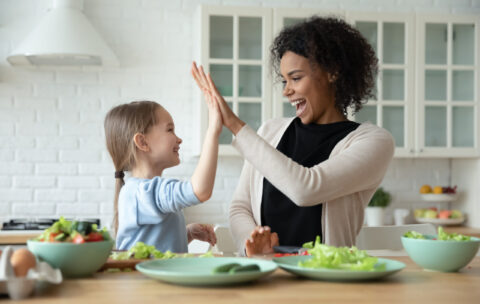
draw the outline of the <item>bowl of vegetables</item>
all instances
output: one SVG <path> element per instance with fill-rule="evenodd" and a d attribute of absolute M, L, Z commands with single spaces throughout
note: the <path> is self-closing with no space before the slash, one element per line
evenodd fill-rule
<path fill-rule="evenodd" d="M 69 221 L 61 217 L 58 221 L 44 231 L 39 237 L 27 241 L 27 247 L 37 258 L 46 262 L 55 268 L 59 268 L 65 277 L 83 277 L 91 275 L 99 269 L 106 262 L 111 251 L 114 243 L 106 229 L 99 230 L 96 224 L 80 221 Z"/>
<path fill-rule="evenodd" d="M 458 271 L 470 263 L 476 254 L 480 246 L 480 239 L 475 237 L 466 236 L 455 233 L 446 233 L 442 227 L 438 227 L 438 235 L 424 235 L 414 231 L 410 231 L 404 234 L 401 239 L 403 246 L 410 257 L 414 262 L 425 269 L 446 272 L 454 272 Z"/>

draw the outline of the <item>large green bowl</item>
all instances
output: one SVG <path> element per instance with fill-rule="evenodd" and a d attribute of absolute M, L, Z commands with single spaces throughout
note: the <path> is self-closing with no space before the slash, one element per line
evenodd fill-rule
<path fill-rule="evenodd" d="M 417 239 L 401 237 L 401 239 L 403 246 L 410 257 L 414 262 L 425 269 L 446 272 L 455 272 L 466 266 L 475 256 L 480 246 L 480 239 L 473 237 L 468 241 L 449 241 L 433 240 L 438 237 L 435 235 L 425 235 L 426 239 Z"/>
<path fill-rule="evenodd" d="M 59 268 L 65 277 L 83 277 L 92 275 L 95 272 L 106 262 L 113 246 L 113 241 L 88 242 L 81 244 L 76 244 L 67 242 L 63 243 L 57 243 L 41 242 L 28 239 L 27 244 L 28 249 L 38 258 L 46 262 L 55 268 Z"/>

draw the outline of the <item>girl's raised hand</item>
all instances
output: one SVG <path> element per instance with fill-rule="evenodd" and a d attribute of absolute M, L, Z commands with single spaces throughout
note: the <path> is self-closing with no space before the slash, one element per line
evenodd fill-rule
<path fill-rule="evenodd" d="M 191 70 L 192 75 L 203 93 L 206 101 L 209 113 L 209 126 L 216 134 L 220 134 L 223 125 L 221 112 L 220 111 L 219 104 L 216 100 L 216 97 L 210 89 L 204 85 L 203 81 L 199 78 L 199 71 L 196 66 L 195 62 L 193 62 Z"/>
<path fill-rule="evenodd" d="M 210 74 L 206 75 L 201 65 L 199 69 L 194 61 L 192 65 L 191 73 L 197 84 L 204 94 L 206 99 L 214 97 L 213 98 L 218 105 L 221 113 L 222 117 L 223 124 L 235 134 L 241 129 L 245 123 L 239 119 L 237 115 L 233 112 L 225 101 L 223 97 L 218 90 Z"/>

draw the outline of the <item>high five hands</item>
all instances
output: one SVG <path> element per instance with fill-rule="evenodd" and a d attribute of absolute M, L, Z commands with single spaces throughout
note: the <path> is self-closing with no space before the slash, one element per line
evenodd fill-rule
<path fill-rule="evenodd" d="M 214 108 L 216 106 L 209 104 L 213 102 L 217 104 L 222 117 L 223 123 L 235 136 L 245 124 L 229 107 L 220 93 L 212 79 L 210 74 L 206 75 L 202 66 L 198 67 L 194 61 L 191 68 L 191 73 L 198 86 L 202 90 L 210 110 L 210 107 Z M 252 256 L 258 254 L 266 254 L 273 253 L 273 246 L 277 246 L 279 243 L 277 233 L 271 233 L 269 226 L 257 226 L 251 233 L 250 238 L 245 241 L 245 252 L 247 256 Z"/>
<path fill-rule="evenodd" d="M 202 66 L 198 67 L 194 61 L 191 68 L 191 73 L 198 86 L 202 91 L 204 95 L 207 100 L 207 104 L 210 99 L 211 99 L 218 104 L 222 117 L 223 123 L 235 136 L 238 132 L 245 124 L 229 107 L 220 93 L 212 79 L 210 74 L 206 75 L 204 71 Z"/>

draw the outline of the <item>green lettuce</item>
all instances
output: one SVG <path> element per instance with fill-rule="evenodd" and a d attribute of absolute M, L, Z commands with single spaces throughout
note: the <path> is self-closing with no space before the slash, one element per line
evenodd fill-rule
<path fill-rule="evenodd" d="M 415 231 L 407 231 L 404 235 L 404 237 L 408 238 L 419 239 L 425 239 L 425 236 L 422 234 Z"/>
<path fill-rule="evenodd" d="M 378 258 L 370 256 L 363 250 L 358 250 L 355 246 L 351 247 L 338 247 L 321 244 L 320 236 L 317 236 L 315 243 L 310 242 L 304 244 L 304 248 L 311 248 L 307 251 L 312 257 L 311 259 L 303 261 L 299 261 L 298 266 L 308 268 L 321 268 L 336 269 L 356 271 L 381 271 L 385 270 L 385 264 L 378 264 Z"/>
<path fill-rule="evenodd" d="M 440 227 L 439 225 L 437 235 L 438 233 L 437 240 L 446 241 L 451 241 L 449 240 L 458 241 L 467 241 L 471 240 L 471 237 L 456 233 L 449 233 L 445 232 L 441 226 Z M 404 237 L 418 239 L 426 239 L 424 235 L 420 233 L 413 231 L 409 231 L 404 234 Z"/>

